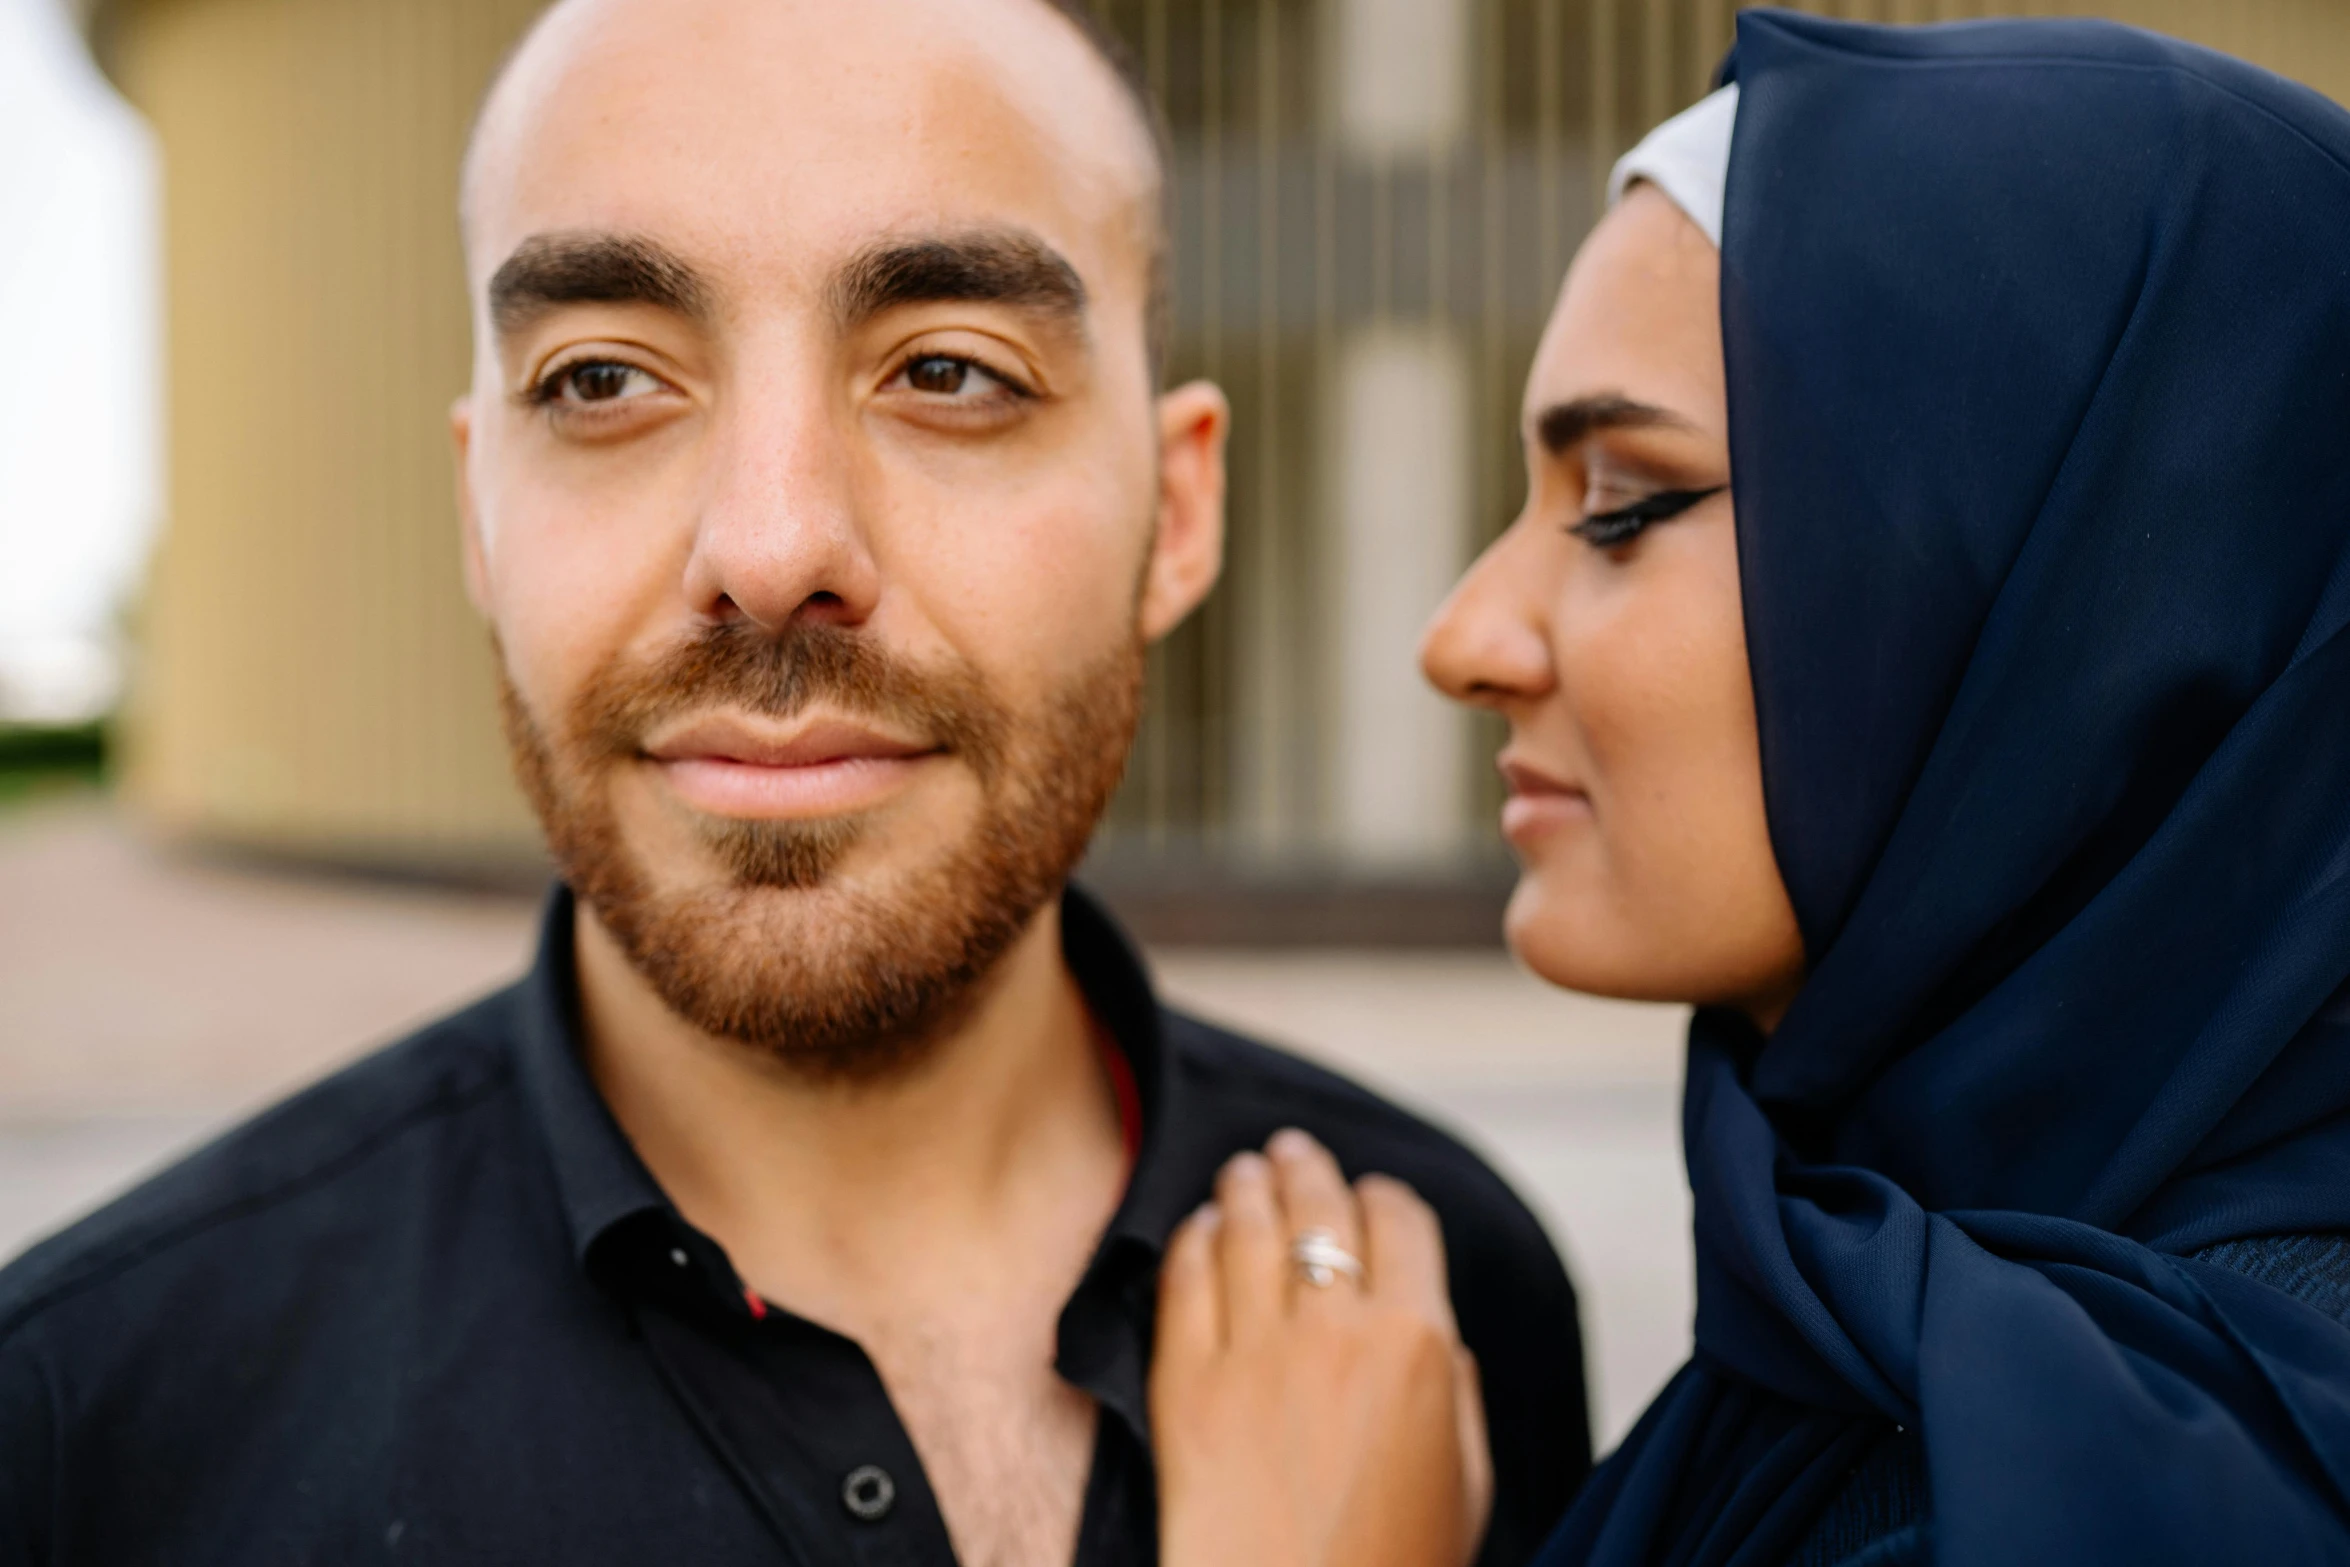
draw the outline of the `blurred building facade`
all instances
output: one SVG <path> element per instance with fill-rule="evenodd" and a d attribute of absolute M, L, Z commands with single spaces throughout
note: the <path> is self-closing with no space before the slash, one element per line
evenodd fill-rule
<path fill-rule="evenodd" d="M 1417 629 L 1462 566 L 1511 516 L 1523 491 L 1513 414 L 1543 316 L 1615 157 L 1649 126 L 1702 94 L 1734 25 L 1730 0 L 1096 0 L 1096 12 L 1131 44 L 1176 134 L 1174 375 L 1216 378 L 1235 402 L 1231 547 L 1224 587 L 1153 660 L 1147 725 L 1097 858 L 1104 875 L 1139 892 L 1199 890 L 1231 935 L 1283 934 L 1230 916 L 1231 892 L 1309 934 L 1366 935 L 1364 888 L 1388 888 L 1390 934 L 1490 930 L 1498 869 L 1491 733 L 1423 690 L 1412 665 Z M 144 653 L 124 731 L 128 795 L 163 829 L 213 842 L 409 870 L 493 875 L 532 863 L 536 834 L 505 773 L 485 640 L 462 596 L 443 414 L 467 375 L 467 327 L 453 210 L 454 171 L 475 97 L 538 0 L 107 0 L 91 24 L 102 57 L 164 147 L 170 443 L 168 526 L 140 623 Z M 2350 99 L 2350 7 L 2339 0 L 1816 0 L 1802 9 L 1889 23 L 2019 14 L 2103 14 L 2216 46 Z"/>

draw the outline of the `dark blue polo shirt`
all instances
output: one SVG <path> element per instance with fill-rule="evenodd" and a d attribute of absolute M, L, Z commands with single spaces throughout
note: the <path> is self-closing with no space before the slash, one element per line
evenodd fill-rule
<path fill-rule="evenodd" d="M 579 1061 L 570 897 L 556 894 L 528 977 L 270 1110 L 0 1271 L 0 1564 L 674 1563 L 949 1564 L 953 1554 L 921 1464 L 873 1366 L 855 1342 L 749 1296 L 720 1246 L 679 1217 L 606 1110 Z M 1076 1556 L 1079 1567 L 1155 1559 L 1155 1515 L 1144 1396 L 1160 1249 L 1227 1156 L 1290 1124 L 1313 1131 L 1352 1173 L 1381 1170 L 1413 1184 L 1442 1216 L 1462 1331 L 1481 1362 L 1499 1483 L 1486 1564 L 1528 1559 L 1590 1467 L 1576 1304 L 1558 1258 L 1534 1219 L 1491 1170 L 1452 1139 L 1332 1074 L 1161 1007 L 1129 945 L 1094 904 L 1073 892 L 1065 905 L 1067 960 L 1133 1077 L 1140 1143 L 1129 1187 L 1059 1321 L 1057 1370 L 1102 1409 Z"/>

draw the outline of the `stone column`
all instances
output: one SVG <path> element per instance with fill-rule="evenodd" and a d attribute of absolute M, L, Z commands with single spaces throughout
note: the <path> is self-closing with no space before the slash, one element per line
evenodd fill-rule
<path fill-rule="evenodd" d="M 115 78 L 152 125 L 162 148 L 169 469 L 165 529 L 139 622 L 141 645 L 124 726 L 126 794 L 148 823 L 176 836 L 355 863 L 473 874 L 494 863 L 526 866 L 537 852 L 535 830 L 507 776 L 486 637 L 464 600 L 445 410 L 469 380 L 468 328 L 455 218 L 456 164 L 478 92 L 538 0 L 116 0 L 99 26 Z"/>
<path fill-rule="evenodd" d="M 1460 570 L 1473 496 L 1468 421 L 1472 401 L 1468 355 L 1437 300 L 1410 318 L 1400 318 L 1375 288 L 1371 318 L 1348 328 L 1336 354 L 1326 412 L 1328 587 L 1331 722 L 1323 769 L 1333 848 L 1350 869 L 1397 874 L 1441 866 L 1463 844 L 1467 801 L 1464 716 L 1430 691 L 1417 674 L 1415 651 L 1420 630 Z M 1334 9 L 1330 93 L 1342 153 L 1376 181 L 1441 167 L 1467 128 L 1472 36 L 1470 0 L 1328 0 Z M 1371 258 L 1377 279 L 1393 274 L 1392 256 Z M 1375 229 L 1372 244 L 1398 248 L 1400 235 Z"/>

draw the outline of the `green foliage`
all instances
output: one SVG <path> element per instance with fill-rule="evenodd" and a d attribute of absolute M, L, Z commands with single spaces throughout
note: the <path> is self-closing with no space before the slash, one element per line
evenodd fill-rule
<path fill-rule="evenodd" d="M 91 787 L 103 781 L 108 744 L 103 724 L 92 724 L 70 727 L 0 725 L 0 808 L 50 793 Z"/>

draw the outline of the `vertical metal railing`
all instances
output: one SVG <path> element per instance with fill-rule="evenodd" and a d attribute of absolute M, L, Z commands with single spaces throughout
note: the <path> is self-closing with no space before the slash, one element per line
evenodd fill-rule
<path fill-rule="evenodd" d="M 1350 342 L 1380 331 L 1456 347 L 1468 381 L 1462 537 L 1445 542 L 1462 563 L 1513 514 L 1522 493 L 1514 410 L 1540 325 L 1574 246 L 1598 214 L 1609 166 L 1649 126 L 1703 94 L 1730 39 L 1739 0 L 1095 0 L 1097 14 L 1132 44 L 1174 130 L 1175 290 L 1171 372 L 1217 378 L 1234 398 L 1230 546 L 1226 580 L 1205 611 L 1154 657 L 1145 734 L 1105 838 L 1105 853 L 1234 871 L 1345 870 L 1362 850 L 1336 827 L 1338 778 L 1358 762 L 1335 729 L 1347 642 L 1328 589 L 1348 542 L 1335 471 L 1347 432 L 1333 429 Z M 1864 21 L 1920 22 L 2027 13 L 2101 13 L 2186 33 L 2275 62 L 2281 50 L 2350 50 L 2350 14 L 2328 27 L 2300 0 L 1793 0 L 1797 8 Z M 1456 15 L 1466 41 L 1465 116 L 1433 120 L 1418 142 L 1350 139 L 1339 121 L 1344 27 L 1440 28 Z M 1490 726 L 1472 726 L 1450 739 L 1469 784 L 1446 797 L 1461 816 L 1452 862 L 1467 868 L 1491 851 Z M 1390 669 L 1398 711 L 1416 694 Z"/>
<path fill-rule="evenodd" d="M 1333 779 L 1349 762 L 1335 748 L 1332 689 L 1341 680 L 1329 582 L 1345 539 L 1332 470 L 1344 433 L 1331 427 L 1349 344 L 1382 331 L 1453 349 L 1466 374 L 1465 494 L 1450 556 L 1462 564 L 1514 510 L 1522 487 L 1513 429 L 1521 379 L 1558 277 L 1595 208 L 1607 165 L 1634 124 L 1692 97 L 1707 70 L 1686 58 L 1704 36 L 1727 32 L 1727 4 L 1637 0 L 1097 0 L 1096 13 L 1132 46 L 1175 134 L 1170 206 L 1176 231 L 1171 375 L 1216 378 L 1235 402 L 1227 579 L 1206 610 L 1153 657 L 1145 732 L 1104 841 L 1112 855 L 1253 869 L 1344 868 L 1353 848 L 1332 836 Z M 1338 122 L 1340 27 L 1394 21 L 1439 28 L 1458 15 L 1466 114 L 1431 118 L 1414 143 L 1350 137 Z M 1457 793 L 1462 863 L 1474 861 L 1489 795 L 1477 744 L 1465 744 L 1458 765 L 1480 781 Z M 1434 48 L 1427 69 L 1446 69 L 1447 49 Z"/>

